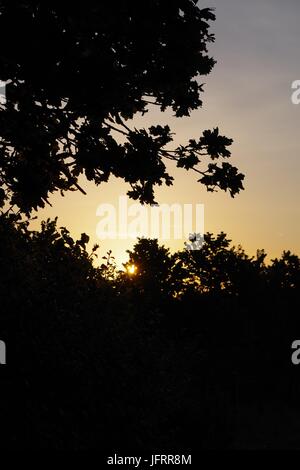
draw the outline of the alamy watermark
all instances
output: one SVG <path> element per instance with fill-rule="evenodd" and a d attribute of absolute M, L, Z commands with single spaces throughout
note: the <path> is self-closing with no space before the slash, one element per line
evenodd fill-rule
<path fill-rule="evenodd" d="M 295 365 L 299 365 L 300 363 L 300 340 L 294 340 L 291 346 L 291 347 L 294 351 L 292 354 L 291 358 L 291 362 Z"/>
<path fill-rule="evenodd" d="M 0 106 L 1 104 L 5 105 L 6 103 L 6 82 L 0 80 Z"/>
<path fill-rule="evenodd" d="M 4 341 L 0 340 L 0 365 L 2 365 L 6 364 L 6 345 Z"/>
<path fill-rule="evenodd" d="M 293 104 L 298 105 L 300 104 L 300 80 L 294 80 L 291 87 L 293 91 L 294 90 L 291 96 L 291 100 Z"/>
<path fill-rule="evenodd" d="M 204 243 L 204 233 L 193 233 L 189 235 L 189 241 L 185 243 L 186 250 L 190 251 L 194 251 L 199 250 L 201 249 Z"/>
<path fill-rule="evenodd" d="M 99 239 L 110 239 L 115 240 L 143 238 L 154 238 L 164 240 L 189 240 L 187 249 L 199 249 L 203 243 L 204 229 L 204 204 L 183 204 L 177 203 L 146 206 L 139 203 L 131 203 L 128 197 L 123 195 L 119 197 L 118 205 L 107 203 L 100 204 L 96 211 L 96 216 L 100 218 L 96 228 L 96 234 Z"/>

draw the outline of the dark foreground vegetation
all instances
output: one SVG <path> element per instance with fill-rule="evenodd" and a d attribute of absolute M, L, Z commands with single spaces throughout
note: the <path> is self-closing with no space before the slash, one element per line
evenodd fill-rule
<path fill-rule="evenodd" d="M 55 222 L 45 222 L 39 232 L 30 231 L 26 223 L 20 223 L 12 216 L 2 216 L 0 222 L 0 297 L 1 301 L 0 332 L 7 345 L 7 366 L 1 366 L 1 448 L 36 449 L 40 448 L 117 450 L 124 449 L 164 451 L 194 450 L 199 449 L 298 447 L 300 442 L 299 417 L 300 370 L 291 361 L 291 344 L 299 335 L 299 315 L 300 259 L 287 252 L 267 265 L 264 252 L 259 252 L 255 258 L 249 258 L 241 248 L 232 248 L 225 234 L 206 235 L 206 243 L 202 250 L 193 252 L 183 251 L 172 255 L 154 240 L 140 239 L 129 256 L 129 262 L 138 268 L 134 275 L 115 270 L 112 256 L 96 263 L 86 249 L 88 238 L 84 234 L 79 241 L 74 241 L 65 229 L 58 229 Z"/>

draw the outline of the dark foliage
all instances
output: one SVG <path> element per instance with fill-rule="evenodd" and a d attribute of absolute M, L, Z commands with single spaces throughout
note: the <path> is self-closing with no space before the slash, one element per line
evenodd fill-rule
<path fill-rule="evenodd" d="M 233 196 L 243 189 L 243 175 L 229 163 L 206 163 L 211 159 L 229 159 L 232 140 L 220 135 L 218 128 L 203 133 L 202 137 L 176 149 L 166 147 L 173 139 L 170 128 L 157 125 L 146 129 L 131 128 L 129 121 L 138 114 L 144 115 L 152 104 L 164 111 L 170 107 L 178 117 L 188 115 L 194 109 L 201 107 L 202 77 L 210 73 L 216 61 L 208 55 L 207 45 L 215 39 L 209 30 L 209 23 L 215 19 L 212 9 L 200 9 L 193 0 L 178 0 L 169 2 L 158 0 L 115 2 L 90 0 L 70 6 L 61 2 L 20 1 L 4 0 L 0 2 L 0 41 L 3 46 L 0 53 L 0 79 L 7 82 L 7 102 L 0 113 L 0 188 L 0 208 L 6 202 L 16 206 L 26 214 L 44 205 L 53 191 L 83 190 L 78 183 L 81 174 L 98 185 L 107 181 L 113 175 L 126 181 L 131 187 L 128 194 L 144 203 L 153 203 L 155 185 L 171 185 L 173 179 L 168 173 L 165 163 L 166 159 L 174 160 L 180 168 L 193 169 L 201 176 L 199 180 L 210 191 L 220 188 Z"/>
<path fill-rule="evenodd" d="M 46 221 L 39 232 L 31 232 L 26 225 L 10 216 L 0 219 L 0 261 L 1 335 L 7 344 L 9 365 L 1 367 L 1 447 L 17 449 L 39 448 L 112 450 L 117 448 L 154 451 L 244 447 L 291 447 L 299 445 L 300 436 L 295 433 L 294 427 L 300 412 L 297 400 L 300 386 L 295 366 L 291 366 L 291 342 L 297 337 L 299 304 L 300 270 L 299 258 L 287 252 L 266 266 L 264 253 L 259 251 L 256 258 L 249 258 L 241 248 L 232 248 L 225 234 L 206 234 L 206 243 L 201 251 L 171 253 L 154 240 L 139 240 L 129 256 L 128 265 L 135 264 L 137 269 L 134 274 L 116 271 L 111 252 L 97 269 L 93 264 L 96 248 L 91 256 L 86 251 L 87 235 L 82 235 L 80 240 L 73 241 L 66 229 L 58 229 L 55 222 Z"/>

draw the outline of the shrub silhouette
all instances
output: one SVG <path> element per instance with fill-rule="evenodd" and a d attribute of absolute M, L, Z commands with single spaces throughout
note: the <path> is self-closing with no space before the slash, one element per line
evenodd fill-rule
<path fill-rule="evenodd" d="M 218 235 L 206 234 L 204 248 L 198 252 L 183 251 L 173 254 L 153 240 L 140 239 L 129 254 L 129 262 L 137 265 L 136 276 L 115 270 L 108 280 L 105 264 L 95 263 L 86 249 L 87 236 L 83 235 L 79 241 L 73 240 L 66 229 L 57 227 L 56 221 L 44 221 L 40 231 L 32 231 L 14 216 L 0 218 L 0 257 L 1 333 L 8 346 L 9 377 L 1 377 L 2 400 L 0 405 L 6 432 L 2 437 L 2 446 L 7 448 L 110 449 L 134 448 L 142 450 L 172 448 L 185 450 L 234 447 L 244 428 L 239 422 L 245 411 L 253 408 L 253 418 L 272 401 L 281 409 L 292 402 L 295 414 L 299 413 L 296 400 L 299 384 L 290 362 L 290 339 L 294 339 L 299 323 L 298 317 L 299 259 L 286 251 L 281 258 L 266 264 L 263 251 L 254 258 L 249 258 L 240 247 L 234 249 L 224 233 Z M 246 434 L 244 438 L 254 445 L 276 446 L 268 434 L 259 438 Z M 282 443 L 288 444 L 293 438 L 286 430 Z M 276 415 L 267 426 L 270 434 Z"/>

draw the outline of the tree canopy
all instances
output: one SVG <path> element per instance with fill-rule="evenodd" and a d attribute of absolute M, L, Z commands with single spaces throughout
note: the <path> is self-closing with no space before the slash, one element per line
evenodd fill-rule
<path fill-rule="evenodd" d="M 152 105 L 159 107 L 161 111 L 171 108 L 177 117 L 188 116 L 191 111 L 202 106 L 203 77 L 210 73 L 215 63 L 214 59 L 208 55 L 208 44 L 215 40 L 209 24 L 216 19 L 213 10 L 208 8 L 200 9 L 194 0 L 176 0 L 169 2 L 158 0 L 115 2 L 89 0 L 69 6 L 57 1 L 48 2 L 0 0 L 0 38 L 2 46 L 0 53 L 0 79 L 6 82 L 6 104 L 1 106 L 0 123 L 0 205 L 13 204 L 26 214 L 45 205 L 53 191 L 81 190 L 79 179 L 81 174 L 98 185 L 109 180 L 112 175 L 126 181 L 130 187 L 128 194 L 143 203 L 155 202 L 154 189 L 156 185 L 171 185 L 173 180 L 166 167 L 167 159 L 175 161 L 178 167 L 195 170 L 201 183 L 210 191 L 220 188 L 233 196 L 243 189 L 242 181 L 244 177 L 237 169 L 226 161 L 230 156 L 231 139 L 221 135 L 218 128 L 204 131 L 202 136 L 176 148 L 168 148 L 173 139 L 171 129 L 167 126 L 154 125 L 147 129 L 132 128 L 129 121 L 138 114 L 144 115 Z"/>
<path fill-rule="evenodd" d="M 285 414 L 285 402 L 291 407 L 295 423 L 299 418 L 299 373 L 290 364 L 290 348 L 299 328 L 300 259 L 288 252 L 267 264 L 264 251 L 258 251 L 257 256 L 249 257 L 241 247 L 233 247 L 225 233 L 205 235 L 205 244 L 199 252 L 185 250 L 172 254 L 155 240 L 139 239 L 129 254 L 128 263 L 136 265 L 135 272 L 120 272 L 115 268 L 111 253 L 96 268 L 91 259 L 97 255 L 96 246 L 92 255 L 86 249 L 88 238 L 85 234 L 74 241 L 66 229 L 49 220 L 43 223 L 40 231 L 29 230 L 28 222 L 20 222 L 12 214 L 0 217 L 0 263 L 1 339 L 7 342 L 10 377 L 3 377 L 4 369 L 0 370 L 1 399 L 0 406 L 2 429 L 1 448 L 18 449 L 131 449 L 146 450 L 172 447 L 186 450 L 236 448 L 242 438 L 251 446 L 276 447 L 276 436 L 281 435 L 281 445 L 299 441 Z M 264 424 L 259 423 L 259 403 L 265 408 Z"/>

